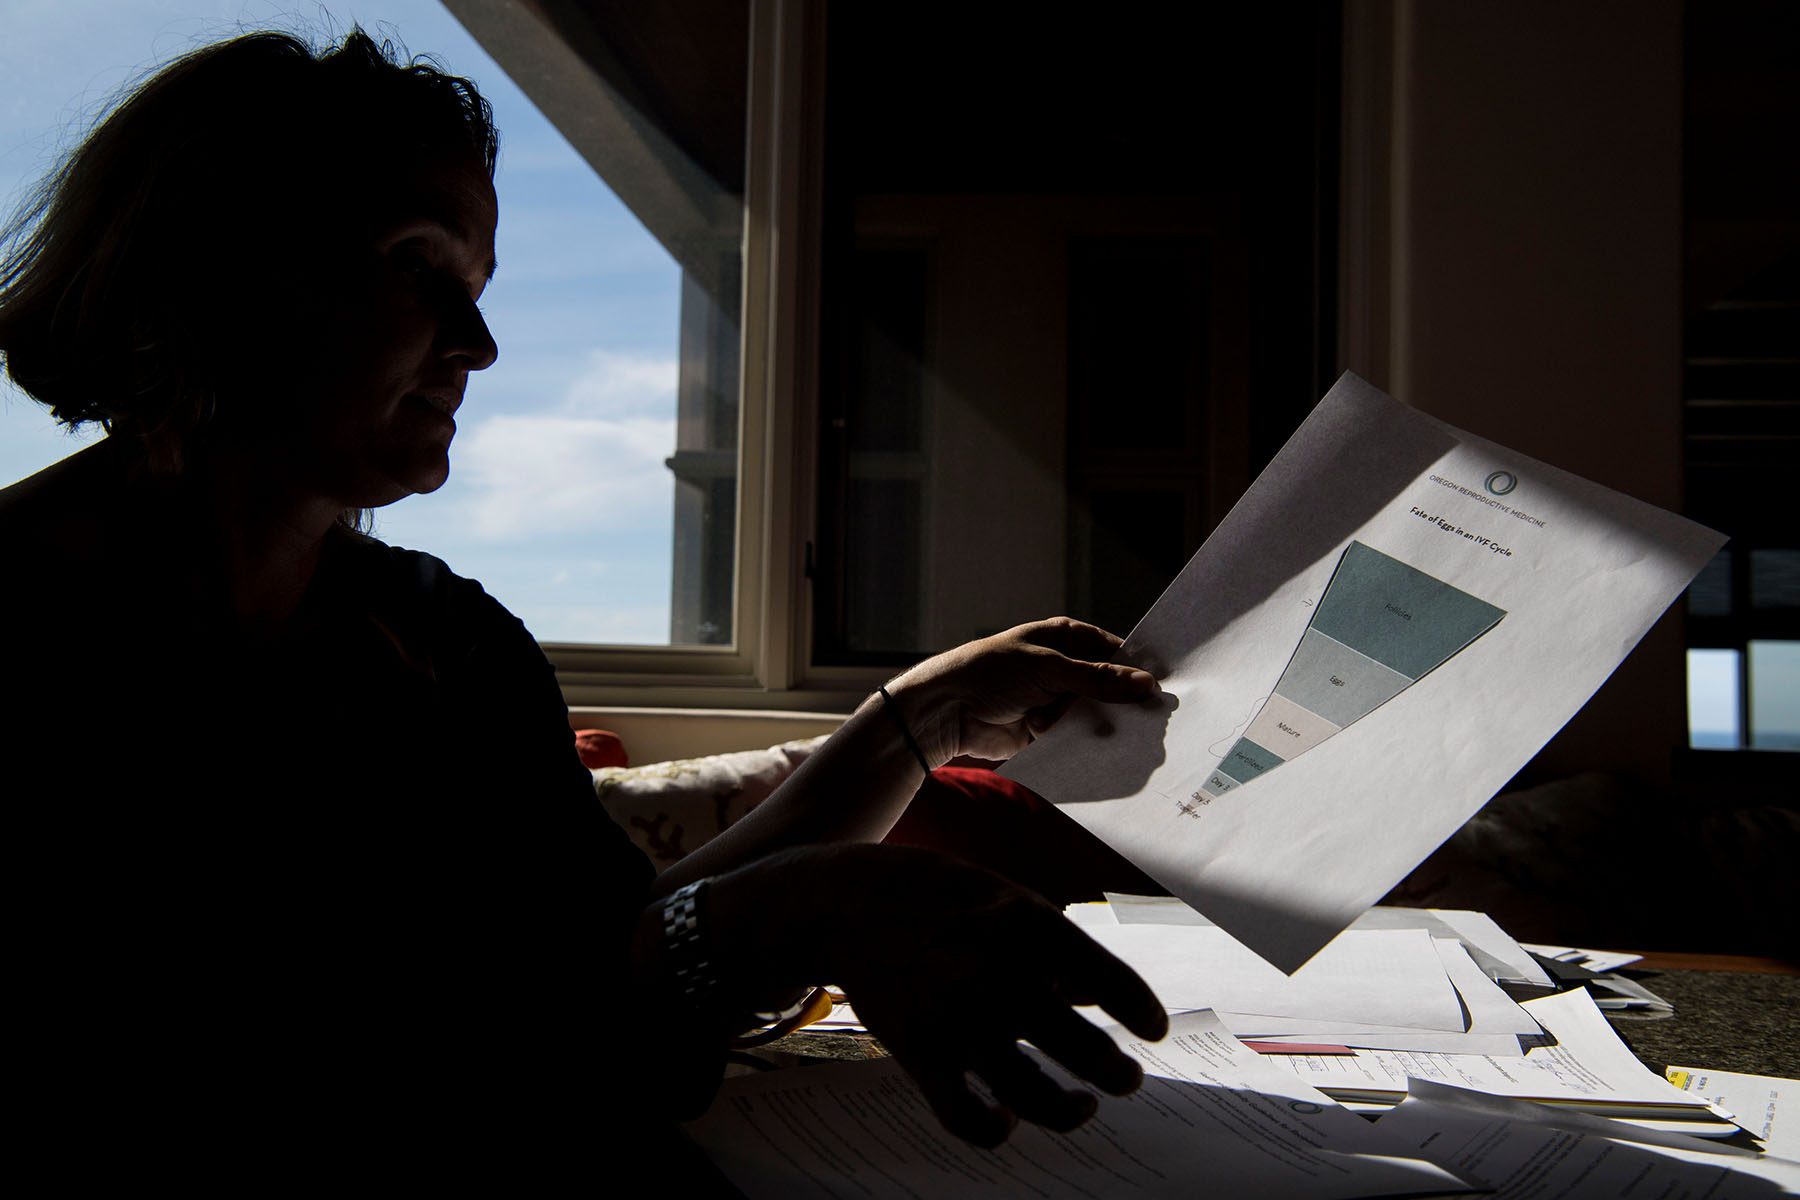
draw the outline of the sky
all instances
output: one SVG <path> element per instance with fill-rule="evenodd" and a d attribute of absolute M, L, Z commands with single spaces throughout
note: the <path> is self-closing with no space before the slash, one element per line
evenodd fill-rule
<path fill-rule="evenodd" d="M 314 5 L 248 0 L 0 0 L 7 35 L 0 42 L 0 200 L 7 213 L 129 84 L 187 50 L 250 29 L 281 28 L 318 40 L 358 24 L 475 81 L 493 106 L 502 137 L 497 274 L 481 305 L 501 350 L 497 365 L 471 379 L 451 455 L 451 481 L 436 494 L 404 500 L 376 513 L 376 534 L 387 542 L 437 554 L 460 574 L 477 579 L 545 641 L 653 644 L 668 642 L 674 485 L 664 462 L 674 447 L 680 273 L 676 264 L 437 0 L 372 0 Z M 0 378 L 0 486 L 23 477 L 95 440 L 59 430 L 43 408 Z"/>

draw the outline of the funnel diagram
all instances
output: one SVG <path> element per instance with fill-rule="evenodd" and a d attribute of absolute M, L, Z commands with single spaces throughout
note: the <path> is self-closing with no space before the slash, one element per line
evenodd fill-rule
<path fill-rule="evenodd" d="M 1503 610 L 1355 540 L 1346 549 L 1296 649 L 1272 694 L 1193 798 L 1206 803 L 1300 755 L 1376 709 L 1490 630 L 1506 615 Z"/>

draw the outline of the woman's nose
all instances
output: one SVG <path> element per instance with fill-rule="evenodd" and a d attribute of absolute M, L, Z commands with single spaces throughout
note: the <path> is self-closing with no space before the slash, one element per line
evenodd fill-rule
<path fill-rule="evenodd" d="M 444 354 L 469 371 L 482 371 L 497 361 L 498 347 L 476 302 L 464 295 L 447 316 L 442 332 Z"/>

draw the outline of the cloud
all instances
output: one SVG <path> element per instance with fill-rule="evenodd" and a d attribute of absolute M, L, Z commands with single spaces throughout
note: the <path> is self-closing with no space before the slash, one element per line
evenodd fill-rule
<path fill-rule="evenodd" d="M 584 418 L 549 415 L 510 414 L 489 418 L 468 431 L 458 451 L 459 470 L 468 486 L 465 501 L 469 532 L 479 539 L 505 539 L 574 532 L 629 529 L 653 520 L 666 522 L 672 501 L 672 478 L 664 463 L 674 444 L 675 420 L 670 417 Z"/>
<path fill-rule="evenodd" d="M 565 390 L 561 411 L 569 416 L 605 413 L 610 416 L 667 416 L 673 424 L 676 407 L 679 367 L 677 359 L 598 350 L 589 352 L 584 370 Z M 672 435 L 667 446 L 671 450 L 674 444 Z"/>
<path fill-rule="evenodd" d="M 604 351 L 590 352 L 585 370 L 567 386 L 561 403 L 549 412 L 500 414 L 473 422 L 457 439 L 452 477 L 464 526 L 480 541 L 663 527 L 672 519 L 673 478 L 664 463 L 676 444 L 676 361 Z"/>

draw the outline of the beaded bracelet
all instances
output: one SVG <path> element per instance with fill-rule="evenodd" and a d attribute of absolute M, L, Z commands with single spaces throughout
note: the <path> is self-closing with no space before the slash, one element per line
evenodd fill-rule
<path fill-rule="evenodd" d="M 899 729 L 906 745 L 914 755 L 924 773 L 929 776 L 932 770 L 895 703 L 884 685 L 877 689 L 884 702 L 883 709 L 891 718 Z"/>

